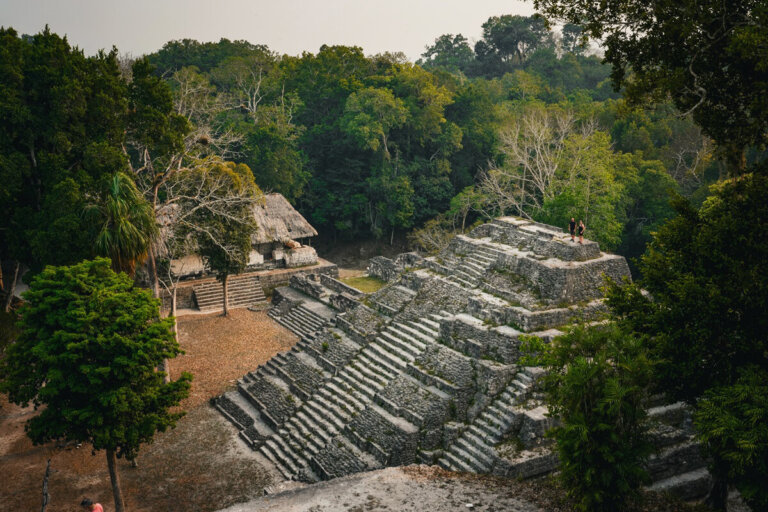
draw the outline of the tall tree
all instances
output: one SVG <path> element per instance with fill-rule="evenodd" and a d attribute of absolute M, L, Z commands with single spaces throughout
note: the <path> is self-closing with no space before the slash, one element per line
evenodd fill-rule
<path fill-rule="evenodd" d="M 760 375 L 768 372 L 768 314 L 768 278 L 765 269 L 768 247 L 762 228 L 768 211 L 765 200 L 768 184 L 764 165 L 759 171 L 726 181 L 714 187 L 711 195 L 698 210 L 680 196 L 673 203 L 678 216 L 661 227 L 640 265 L 643 277 L 639 284 L 611 289 L 608 303 L 631 330 L 646 337 L 656 359 L 658 384 L 671 398 L 697 405 L 702 395 L 717 388 L 710 397 L 712 404 L 733 404 L 732 393 L 724 389 L 739 385 L 744 371 L 756 367 Z M 724 509 L 729 473 L 729 444 L 714 442 L 707 445 L 713 462 L 712 469 L 716 482 L 711 499 L 718 509 Z M 764 464 L 755 459 L 747 471 L 768 479 Z M 717 430 L 708 430 L 702 433 L 705 439 L 719 436 Z M 699 427 L 718 426 L 705 416 Z M 736 449 L 750 451 L 750 446 L 742 445 Z M 651 294 L 642 294 L 640 286 Z M 736 479 L 737 485 L 745 481 Z"/>
<path fill-rule="evenodd" d="M 538 48 L 552 44 L 545 22 L 537 17 L 525 17 L 517 15 L 503 15 L 489 18 L 482 26 L 483 30 L 483 38 L 475 44 L 475 53 L 482 74 L 500 76 L 506 71 L 510 71 L 512 66 L 522 64 Z"/>
<path fill-rule="evenodd" d="M 224 316 L 228 315 L 228 276 L 243 272 L 247 266 L 251 249 L 251 236 L 257 228 L 252 211 L 262 198 L 261 190 L 255 185 L 251 171 L 246 165 L 213 160 L 205 167 L 190 169 L 178 175 L 170 185 L 174 199 L 171 208 L 172 229 L 176 237 L 192 237 L 207 269 L 215 274 L 222 283 L 224 296 Z"/>
<path fill-rule="evenodd" d="M 768 94 L 768 8 L 762 0 L 723 2 L 716 0 L 672 0 L 609 2 L 598 0 L 534 0 L 535 7 L 548 17 L 582 26 L 585 34 L 602 42 L 606 49 L 605 60 L 613 66 L 612 79 L 616 88 L 624 87 L 628 98 L 638 104 L 649 97 L 655 99 L 670 97 L 681 112 L 690 113 L 706 134 L 713 138 L 725 152 L 733 172 L 742 172 L 745 166 L 744 151 L 749 145 L 764 145 L 768 140 L 768 103 L 763 100 Z"/>
<path fill-rule="evenodd" d="M 155 433 L 174 426 L 183 413 L 168 411 L 188 395 L 191 375 L 184 373 L 174 382 L 164 383 L 162 373 L 155 371 L 163 359 L 176 357 L 181 351 L 171 329 L 171 319 L 159 319 L 159 302 L 146 290 L 135 288 L 128 275 L 112 272 L 109 259 L 102 258 L 68 267 L 46 267 L 31 283 L 23 305 L 19 311 L 21 332 L 16 341 L 10 344 L 0 364 L 0 388 L 15 404 L 42 406 L 41 412 L 26 422 L 27 435 L 36 443 L 63 440 L 92 444 L 94 450 L 105 450 L 116 510 L 125 511 L 116 460 L 119 456 L 134 459 L 142 443 L 150 443 Z"/>
<path fill-rule="evenodd" d="M 6 258 L 21 260 L 37 271 L 45 264 L 65 264 L 80 260 L 89 254 L 89 229 L 80 215 L 86 196 L 94 191 L 102 178 L 124 167 L 125 160 L 121 150 L 126 109 L 125 86 L 119 71 L 116 50 L 86 58 L 81 51 L 70 46 L 66 39 L 50 32 L 47 28 L 37 35 L 22 39 L 11 27 L 0 31 L 0 118 L 0 183 L 0 250 Z"/>
<path fill-rule="evenodd" d="M 434 44 L 426 47 L 426 51 L 422 55 L 422 59 L 416 62 L 426 69 L 439 69 L 454 73 L 465 70 L 471 63 L 474 59 L 474 53 L 467 40 L 462 34 L 445 34 L 435 39 Z"/>

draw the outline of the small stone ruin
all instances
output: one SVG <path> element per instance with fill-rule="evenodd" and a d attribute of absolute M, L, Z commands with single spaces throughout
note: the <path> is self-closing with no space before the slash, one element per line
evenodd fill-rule
<path fill-rule="evenodd" d="M 237 389 L 214 399 L 213 404 L 238 428 L 241 439 L 272 461 L 286 478 L 312 482 L 384 467 L 415 463 L 436 464 L 450 470 L 526 478 L 552 472 L 558 461 L 543 433 L 553 424 L 536 383 L 543 370 L 519 365 L 522 334 L 551 339 L 575 321 L 599 321 L 606 311 L 601 291 L 606 276 L 616 280 L 630 276 L 625 258 L 601 252 L 596 242 L 575 243 L 558 228 L 507 216 L 478 227 L 466 236 L 458 235 L 434 258 L 405 253 L 393 260 L 381 257 L 371 259 L 369 272 L 389 283 L 369 296 L 327 275 L 294 276 L 290 286 L 276 289 L 269 315 L 301 337 L 297 345 L 239 379 Z M 653 435 L 659 450 L 648 463 L 655 489 L 672 491 L 689 500 L 707 492 L 711 480 L 692 437 L 689 414 L 681 404 L 664 404 L 661 399 L 649 413 L 658 421 Z"/>

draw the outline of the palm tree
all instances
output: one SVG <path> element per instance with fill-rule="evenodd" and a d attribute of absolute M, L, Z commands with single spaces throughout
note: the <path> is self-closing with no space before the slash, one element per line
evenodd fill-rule
<path fill-rule="evenodd" d="M 122 172 L 117 172 L 107 180 L 105 192 L 96 203 L 86 207 L 85 213 L 101 225 L 94 246 L 97 253 L 111 258 L 114 271 L 122 271 L 134 276 L 136 266 L 144 262 L 151 244 L 158 234 L 158 230 L 152 207 L 143 197 L 130 176 Z"/>

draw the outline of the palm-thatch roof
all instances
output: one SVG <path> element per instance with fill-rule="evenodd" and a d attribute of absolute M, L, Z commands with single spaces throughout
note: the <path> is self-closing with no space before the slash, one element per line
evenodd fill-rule
<path fill-rule="evenodd" d="M 264 196 L 264 201 L 254 207 L 254 216 L 259 229 L 252 235 L 252 243 L 257 244 L 274 242 L 278 241 L 283 242 L 304 238 L 318 236 L 317 232 L 297 210 L 279 193 L 271 193 Z"/>

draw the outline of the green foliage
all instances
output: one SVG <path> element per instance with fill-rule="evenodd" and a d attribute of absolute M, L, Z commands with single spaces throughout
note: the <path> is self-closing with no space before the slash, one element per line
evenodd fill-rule
<path fill-rule="evenodd" d="M 256 45 L 240 40 L 233 41 L 223 38 L 216 42 L 201 43 L 195 40 L 187 39 L 168 41 L 159 52 L 149 55 L 149 61 L 156 69 L 156 75 L 161 76 L 172 73 L 188 66 L 194 66 L 203 72 L 208 72 L 228 59 L 249 56 L 255 53 L 267 51 L 264 45 Z"/>
<path fill-rule="evenodd" d="M 609 136 L 603 132 L 596 132 L 588 136 L 573 135 L 566 141 L 561 164 L 563 169 L 570 169 L 569 174 L 560 176 L 561 182 L 551 197 L 545 198 L 540 212 L 534 212 L 534 218 L 543 222 L 559 226 L 572 217 L 583 220 L 589 230 L 588 238 L 599 242 L 603 249 L 612 250 L 619 245 L 622 227 L 622 223 L 618 220 L 619 205 L 624 193 L 623 184 L 616 179 L 615 163 L 616 155 L 611 151 Z"/>
<path fill-rule="evenodd" d="M 762 99 L 768 92 L 768 68 L 765 64 L 768 38 L 768 9 L 763 2 L 756 0 L 733 2 L 678 0 L 656 1 L 651 7 L 646 3 L 637 1 L 606 3 L 600 0 L 536 0 L 534 4 L 542 13 L 555 19 L 580 25 L 586 34 L 603 42 L 605 46 L 605 60 L 613 66 L 612 78 L 616 87 L 625 87 L 627 97 L 636 103 L 670 96 L 679 111 L 691 112 L 696 123 L 726 150 L 734 170 L 742 170 L 744 149 L 750 145 L 762 145 L 768 141 L 768 107 Z"/>
<path fill-rule="evenodd" d="M 492 16 L 482 25 L 483 31 L 483 38 L 475 44 L 475 51 L 478 67 L 478 71 L 482 74 L 499 75 L 506 71 L 510 70 L 512 64 L 522 64 L 536 49 L 553 44 L 546 29 L 544 21 L 537 17 L 526 17 L 515 15 Z"/>
<path fill-rule="evenodd" d="M 15 311 L 8 312 L 0 311 L 0 355 L 4 352 L 6 347 L 18 336 L 18 328 L 16 327 L 17 315 Z"/>
<path fill-rule="evenodd" d="M 151 441 L 155 433 L 174 426 L 183 413 L 168 411 L 188 394 L 191 376 L 183 373 L 175 382 L 163 383 L 163 373 L 155 371 L 165 358 L 173 358 L 181 352 L 172 330 L 172 318 L 159 319 L 159 302 L 146 290 L 135 288 L 128 275 L 113 273 L 108 259 L 96 259 L 68 267 L 47 267 L 33 279 L 24 297 L 26 302 L 19 311 L 21 333 L 0 362 L 0 390 L 8 395 L 10 401 L 22 405 L 44 406 L 39 414 L 27 422 L 27 433 L 36 444 L 55 440 L 69 440 L 92 443 L 95 450 L 115 450 L 118 456 L 135 457 L 140 445 Z"/>
<path fill-rule="evenodd" d="M 624 319 L 633 331 L 650 335 L 659 365 L 660 386 L 673 397 L 693 403 L 705 391 L 715 386 L 729 385 L 735 381 L 741 368 L 751 364 L 760 364 L 768 369 L 765 355 L 768 350 L 768 318 L 765 314 L 768 304 L 768 274 L 764 271 L 768 248 L 763 226 L 768 210 L 764 199 L 768 189 L 768 177 L 756 173 L 724 182 L 712 188 L 713 193 L 698 210 L 678 195 L 673 204 L 678 216 L 660 227 L 640 266 L 643 276 L 639 284 L 628 288 L 613 285 L 609 294 L 609 303 L 614 311 Z M 643 298 L 638 287 L 646 289 L 654 299 Z"/>
<path fill-rule="evenodd" d="M 768 211 L 765 200 L 768 184 L 764 165 L 745 175 L 712 186 L 712 194 L 698 210 L 678 195 L 673 204 L 678 216 L 660 227 L 640 266 L 644 278 L 636 285 L 611 285 L 607 302 L 628 329 L 645 337 L 657 362 L 655 380 L 672 399 L 686 401 L 695 405 L 699 433 L 713 461 L 712 473 L 718 480 L 713 498 L 715 506 L 724 506 L 727 480 L 731 479 L 758 503 L 764 503 L 765 495 L 757 492 L 754 486 L 766 478 L 765 453 L 768 443 L 758 420 L 768 415 L 767 405 L 762 398 L 741 400 L 746 389 L 752 397 L 763 388 L 768 370 L 768 315 L 768 275 L 765 270 L 768 247 L 763 227 Z M 645 297 L 641 292 L 641 286 L 651 294 Z M 763 378 L 761 386 L 754 381 Z"/>
<path fill-rule="evenodd" d="M 0 251 L 7 257 L 23 260 L 37 271 L 46 263 L 71 263 L 89 255 L 88 226 L 78 213 L 87 195 L 102 178 L 125 165 L 121 144 L 123 140 L 126 107 L 125 86 L 118 68 L 116 51 L 85 57 L 80 50 L 71 47 L 66 40 L 46 30 L 26 40 L 21 39 L 13 29 L 2 28 L 0 32 L 0 51 L 2 55 L 0 70 L 0 109 L 3 121 L 0 125 L 0 232 Z"/>
<path fill-rule="evenodd" d="M 416 62 L 426 69 L 439 69 L 455 73 L 467 68 L 474 59 L 474 54 L 472 49 L 469 45 L 466 37 L 460 34 L 445 34 L 435 39 L 434 44 L 426 47 L 426 51 L 422 55 L 423 58 Z"/>
<path fill-rule="evenodd" d="M 543 365 L 548 372 L 543 378 L 545 397 L 551 415 L 560 419 L 560 425 L 553 428 L 548 435 L 555 438 L 560 461 L 561 479 L 568 492 L 576 501 L 578 509 L 586 511 L 622 510 L 648 477 L 643 465 L 652 449 L 648 438 L 645 406 L 652 367 L 642 340 L 623 331 L 615 324 L 591 327 L 577 326 L 548 344 L 535 337 L 527 338 L 523 348 L 529 355 L 526 364 Z"/>
<path fill-rule="evenodd" d="M 241 273 L 246 269 L 251 248 L 251 236 L 257 228 L 251 210 L 262 193 L 254 183 L 251 171 L 246 165 L 229 162 L 213 162 L 212 166 L 194 171 L 200 178 L 192 181 L 192 186 L 204 191 L 222 188 L 234 191 L 247 200 L 230 201 L 229 205 L 210 203 L 205 207 L 194 208 L 194 204 L 185 207 L 193 212 L 185 222 L 195 227 L 194 235 L 196 239 L 199 252 L 207 269 L 215 273 L 220 280 L 225 280 L 228 275 Z M 191 198 L 190 202 L 195 203 L 198 198 Z M 254 199 L 249 203 L 248 198 Z"/>
<path fill-rule="evenodd" d="M 662 162 L 644 160 L 639 152 L 632 154 L 622 154 L 616 161 L 617 180 L 625 184 L 626 188 L 621 207 L 624 218 L 624 227 L 618 252 L 627 258 L 634 275 L 638 272 L 634 260 L 642 255 L 651 239 L 651 233 L 655 231 L 668 219 L 673 217 L 674 211 L 670 204 L 671 194 L 679 189 L 678 185 L 666 171 Z"/>
<path fill-rule="evenodd" d="M 357 141 L 363 147 L 375 152 L 380 151 L 388 161 L 391 157 L 388 142 L 390 131 L 394 128 L 398 128 L 406 122 L 408 112 L 403 101 L 396 97 L 388 89 L 365 88 L 350 95 L 346 101 L 344 118 L 342 124 L 344 131 Z"/>
<path fill-rule="evenodd" d="M 708 390 L 697 404 L 695 424 L 706 452 L 720 463 L 712 470 L 723 472 L 725 476 L 736 485 L 746 503 L 754 510 L 764 510 L 768 508 L 768 421 L 768 370 L 754 366 L 741 369 L 739 376 L 732 385 L 719 387 Z"/>
<path fill-rule="evenodd" d="M 126 174 L 118 172 L 105 183 L 106 189 L 100 197 L 98 203 L 86 207 L 85 214 L 99 229 L 94 246 L 98 255 L 110 257 L 113 269 L 133 275 L 137 264 L 143 263 L 152 242 L 158 234 L 158 230 L 153 210 L 138 190 L 132 178 Z"/>

